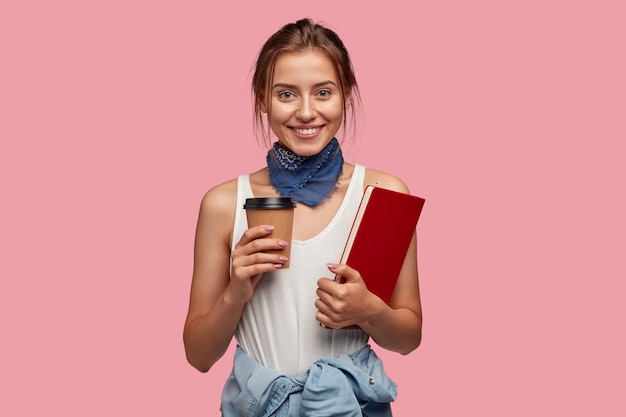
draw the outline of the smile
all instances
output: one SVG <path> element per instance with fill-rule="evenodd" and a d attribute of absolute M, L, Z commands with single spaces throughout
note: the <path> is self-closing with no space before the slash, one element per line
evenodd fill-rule
<path fill-rule="evenodd" d="M 321 128 L 321 127 L 301 128 L 296 128 L 294 127 L 293 129 L 297 134 L 302 135 L 312 135 L 318 132 Z"/>

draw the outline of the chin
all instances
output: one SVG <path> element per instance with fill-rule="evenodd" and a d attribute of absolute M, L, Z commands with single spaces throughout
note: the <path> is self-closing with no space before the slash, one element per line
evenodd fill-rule
<path fill-rule="evenodd" d="M 288 148 L 295 153 L 301 156 L 312 156 L 317 154 L 321 152 L 328 144 L 332 140 L 334 136 L 329 138 L 317 138 L 307 139 L 285 140 L 279 139 L 279 143 L 284 147 Z"/>

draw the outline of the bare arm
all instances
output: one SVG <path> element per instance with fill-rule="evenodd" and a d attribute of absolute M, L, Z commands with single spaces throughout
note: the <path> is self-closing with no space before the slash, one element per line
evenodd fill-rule
<path fill-rule="evenodd" d="M 340 284 L 326 278 L 319 279 L 318 299 L 317 303 L 318 311 L 317 319 L 324 325 L 333 328 L 339 328 L 357 324 L 374 339 L 377 344 L 387 349 L 405 354 L 409 353 L 418 347 L 421 341 L 422 316 L 417 279 L 417 272 L 409 272 L 408 255 L 389 306 L 377 296 L 368 291 L 359 273 L 345 264 L 329 265 L 330 271 L 334 274 L 340 274 L 347 282 Z M 413 238 L 412 248 L 415 248 L 415 238 Z"/>
<path fill-rule="evenodd" d="M 354 324 L 358 325 L 373 338 L 375 342 L 386 349 L 406 354 L 417 348 L 421 341 L 422 315 L 418 280 L 416 238 L 414 234 L 389 305 L 385 304 L 380 298 L 368 291 L 358 271 L 346 265 L 328 265 L 331 273 L 340 275 L 347 280 L 343 285 L 323 277 L 318 282 L 317 319 L 327 327 L 339 328 Z M 381 173 L 376 173 L 375 180 L 366 181 L 366 183 L 374 183 L 387 188 L 408 193 L 406 186 L 399 180 Z"/>
<path fill-rule="evenodd" d="M 214 363 L 222 357 L 229 345 L 241 317 L 245 305 L 250 298 L 263 273 L 280 268 L 283 262 L 278 255 L 270 255 L 259 251 L 281 248 L 281 242 L 275 239 L 261 239 L 272 230 L 263 226 L 246 230 L 231 255 L 230 244 L 234 218 L 236 195 L 236 182 L 232 181 L 212 189 L 206 194 L 202 202 L 197 226 L 194 253 L 194 265 L 188 315 L 185 324 L 183 336 L 187 358 L 190 364 L 203 373 L 208 371 Z M 232 256 L 232 276 L 230 265 Z"/>

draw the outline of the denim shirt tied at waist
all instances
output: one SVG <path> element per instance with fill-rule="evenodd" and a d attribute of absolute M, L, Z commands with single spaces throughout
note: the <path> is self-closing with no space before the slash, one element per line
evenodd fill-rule
<path fill-rule="evenodd" d="M 397 396 L 396 385 L 385 373 L 382 362 L 368 345 L 349 355 L 345 354 L 335 358 L 324 358 L 318 360 L 303 374 L 291 378 L 277 370 L 264 367 L 238 347 L 235 353 L 233 370 L 225 385 L 222 395 L 222 417 L 269 417 L 334 416 L 351 417 L 356 416 L 385 417 L 392 416 L 390 404 Z"/>

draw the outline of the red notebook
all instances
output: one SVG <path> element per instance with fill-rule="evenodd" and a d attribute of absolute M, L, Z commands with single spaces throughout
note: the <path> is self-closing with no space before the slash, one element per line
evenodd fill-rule
<path fill-rule="evenodd" d="M 340 261 L 360 272 L 369 290 L 380 297 L 384 302 L 389 303 L 418 221 L 425 200 L 419 197 L 369 185 L 366 188 Z M 340 281 L 341 277 L 335 279 Z"/>

